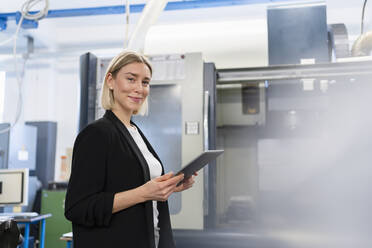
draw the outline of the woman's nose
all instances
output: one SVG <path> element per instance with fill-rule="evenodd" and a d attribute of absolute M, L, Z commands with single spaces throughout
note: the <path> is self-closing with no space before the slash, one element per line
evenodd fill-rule
<path fill-rule="evenodd" d="M 135 91 L 140 92 L 144 91 L 143 90 L 143 86 L 141 82 L 139 81 L 137 81 L 135 85 Z"/>

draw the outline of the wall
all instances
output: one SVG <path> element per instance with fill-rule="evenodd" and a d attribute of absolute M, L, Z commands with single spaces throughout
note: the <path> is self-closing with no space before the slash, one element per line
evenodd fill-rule
<path fill-rule="evenodd" d="M 30 59 L 26 64 L 22 90 L 23 94 L 23 108 L 19 122 L 30 121 L 53 121 L 57 122 L 57 130 L 56 163 L 55 178 L 59 179 L 60 156 L 66 154 L 66 148 L 72 147 L 76 135 L 78 119 L 79 92 L 78 60 L 76 57 L 67 59 L 43 58 L 38 58 Z M 18 89 L 15 76 L 13 59 L 7 59 L 2 62 L 7 65 L 6 68 L 7 74 L 6 78 L 4 110 L 4 122 L 14 122 L 18 95 Z"/>
<path fill-rule="evenodd" d="M 189 11 L 182 11 L 182 18 L 189 21 L 183 21 L 163 23 L 151 27 L 146 38 L 145 47 L 145 54 L 179 53 L 198 52 L 202 51 L 205 62 L 214 62 L 217 68 L 233 68 L 263 66 L 267 66 L 267 42 L 266 5 L 248 5 L 244 6 L 194 10 L 193 17 Z M 164 13 L 168 16 L 172 13 Z"/>

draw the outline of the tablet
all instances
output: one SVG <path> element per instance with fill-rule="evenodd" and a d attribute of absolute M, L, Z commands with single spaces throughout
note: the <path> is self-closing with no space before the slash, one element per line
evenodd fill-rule
<path fill-rule="evenodd" d="M 180 171 L 175 174 L 178 175 L 182 173 L 184 174 L 184 179 L 177 184 L 177 186 L 181 185 L 185 179 L 189 178 L 190 177 L 196 172 L 215 159 L 225 151 L 223 150 L 209 150 L 205 151 L 186 165 Z"/>

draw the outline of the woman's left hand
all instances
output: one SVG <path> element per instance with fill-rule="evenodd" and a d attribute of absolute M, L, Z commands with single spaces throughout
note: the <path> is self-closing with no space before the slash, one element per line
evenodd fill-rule
<path fill-rule="evenodd" d="M 188 178 L 186 178 L 182 184 L 175 188 L 174 192 L 180 192 L 188 189 L 192 187 L 195 182 L 194 179 L 194 177 L 198 175 L 197 171 L 196 173 L 195 171 L 194 175 Z"/>

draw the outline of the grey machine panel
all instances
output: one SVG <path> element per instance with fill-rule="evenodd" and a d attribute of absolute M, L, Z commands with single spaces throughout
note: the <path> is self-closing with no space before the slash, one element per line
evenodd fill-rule
<path fill-rule="evenodd" d="M 56 143 L 57 133 L 57 123 L 49 121 L 35 121 L 33 122 L 26 122 L 26 125 L 35 126 L 37 129 L 37 138 L 36 161 L 36 175 L 38 179 L 42 182 L 43 187 L 47 187 L 49 182 L 54 180 L 55 164 Z"/>
<path fill-rule="evenodd" d="M 7 168 L 8 164 L 9 145 L 9 131 L 8 131 L 0 134 L 0 169 L 4 169 Z M 10 127 L 10 124 L 8 123 L 1 123 L 0 126 L 0 130 L 4 130 Z"/>
<path fill-rule="evenodd" d="M 315 59 L 315 62 L 329 62 L 328 47 L 328 37 L 327 24 L 326 7 L 325 3 L 311 3 L 299 5 L 293 4 L 275 6 L 270 6 L 267 11 L 268 33 L 269 65 L 290 64 L 300 64 L 301 59 Z"/>
<path fill-rule="evenodd" d="M 96 77 L 97 73 L 96 74 L 97 68 L 97 57 L 91 53 L 85 53 L 80 58 L 80 108 L 79 129 L 80 132 L 86 125 L 95 120 L 95 113 L 96 105 L 95 107 L 96 97 L 96 81 L 97 81 Z"/>
<path fill-rule="evenodd" d="M 134 116 L 133 121 L 140 127 L 159 156 L 161 160 L 166 172 L 172 171 L 176 172 L 181 169 L 182 153 L 182 120 L 181 97 L 181 85 L 153 85 L 150 90 L 151 94 L 149 97 L 149 115 L 144 117 L 138 116 Z M 181 210 L 181 194 L 172 194 L 169 199 L 170 213 L 175 214 Z"/>
<path fill-rule="evenodd" d="M 9 156 L 8 168 L 11 169 L 27 168 L 31 171 L 36 170 L 36 156 L 37 134 L 37 128 L 32 126 L 18 124 L 12 128 L 10 133 Z"/>

